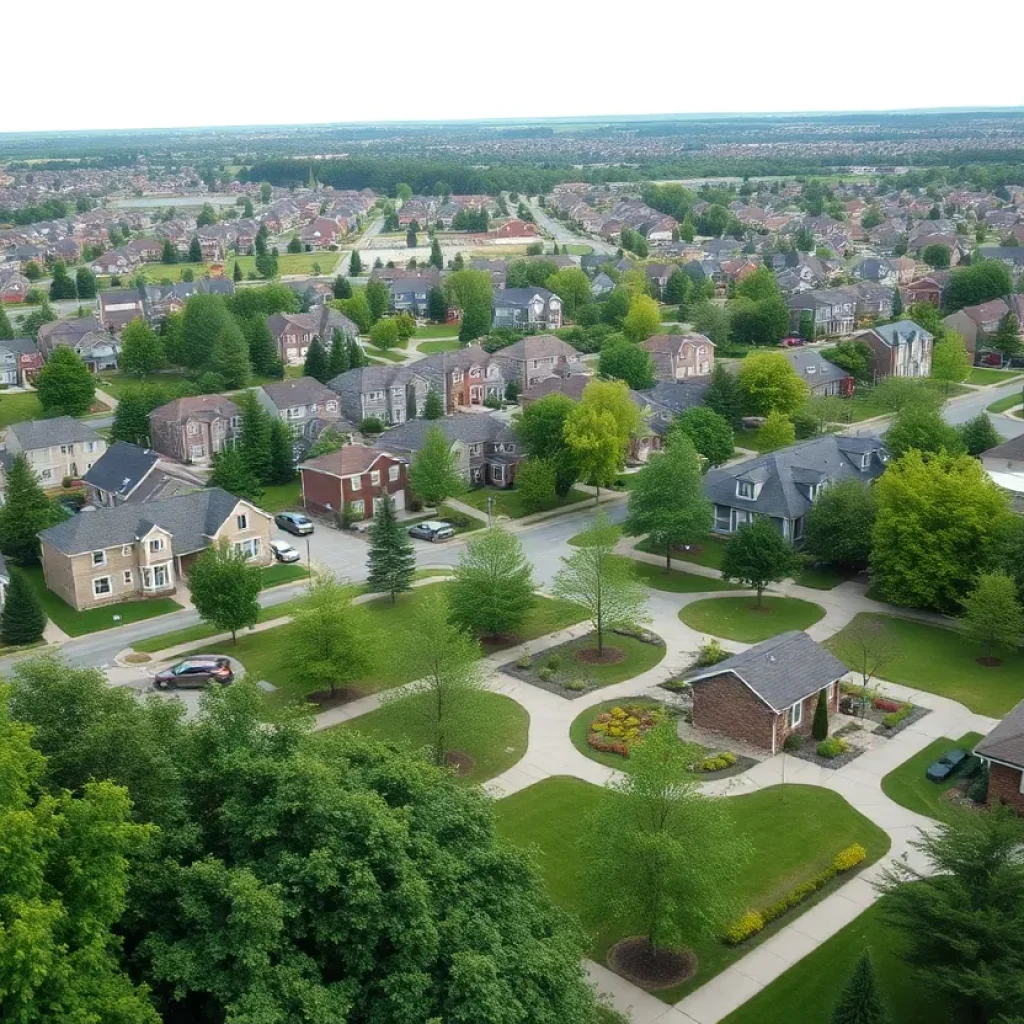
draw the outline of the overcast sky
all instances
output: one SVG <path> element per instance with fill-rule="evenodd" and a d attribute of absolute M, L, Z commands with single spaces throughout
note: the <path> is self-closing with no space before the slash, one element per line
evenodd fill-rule
<path fill-rule="evenodd" d="M 445 119 L 652 113 L 857 110 L 1024 105 L 1024 87 L 1016 41 L 1024 16 L 1015 0 L 987 6 L 984 50 L 951 27 L 951 9 L 869 0 L 850 5 L 795 0 L 787 4 L 719 2 L 567 3 L 563 0 L 447 3 L 359 2 L 270 3 L 266 0 L 177 0 L 171 5 L 53 0 L 41 5 L 9 0 L 0 60 L 9 101 L 0 108 L 0 131 Z"/>

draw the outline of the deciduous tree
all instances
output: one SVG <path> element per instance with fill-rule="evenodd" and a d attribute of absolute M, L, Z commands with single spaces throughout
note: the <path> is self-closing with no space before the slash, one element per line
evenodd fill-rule
<path fill-rule="evenodd" d="M 426 505 L 435 508 L 448 498 L 457 496 L 466 490 L 465 481 L 458 467 L 456 457 L 444 432 L 440 427 L 434 426 L 427 430 L 420 448 L 414 457 L 409 469 L 409 484 L 416 496 Z"/>
<path fill-rule="evenodd" d="M 936 342 L 933 349 L 931 372 L 932 378 L 944 382 L 945 392 L 948 396 L 951 385 L 960 383 L 967 379 L 971 371 L 972 363 L 971 358 L 965 347 L 962 337 L 954 332 L 946 332 L 945 336 Z"/>
<path fill-rule="evenodd" d="M 121 348 L 118 359 L 119 368 L 124 372 L 139 376 L 144 376 L 154 372 L 164 365 L 165 359 L 162 339 L 151 329 L 144 319 L 138 317 L 125 327 L 121 339 Z"/>
<path fill-rule="evenodd" d="M 763 591 L 770 583 L 780 581 L 796 573 L 800 566 L 800 559 L 790 543 L 767 517 L 759 516 L 749 523 L 742 525 L 727 543 L 722 561 L 722 574 L 724 578 L 741 583 L 757 592 L 757 607 L 761 607 Z"/>
<path fill-rule="evenodd" d="M 630 441 L 640 430 L 642 423 L 640 411 L 630 396 L 628 386 L 622 381 L 593 380 L 585 387 L 582 398 L 565 419 L 563 428 L 565 441 L 570 450 L 581 477 L 599 490 L 601 486 L 610 486 L 615 476 L 622 468 Z"/>
<path fill-rule="evenodd" d="M 370 545 L 368 564 L 367 588 L 370 592 L 388 594 L 394 604 L 398 593 L 410 591 L 414 577 L 416 562 L 414 550 L 405 530 L 396 517 L 394 501 L 390 496 L 386 496 L 375 506 L 372 524 L 369 529 Z"/>
<path fill-rule="evenodd" d="M 661 324 L 659 307 L 655 300 L 645 295 L 639 295 L 632 299 L 629 310 L 622 323 L 622 331 L 631 342 L 642 342 L 659 331 Z"/>
<path fill-rule="evenodd" d="M 688 438 L 709 466 L 717 466 L 729 460 L 733 455 L 735 444 L 734 430 L 728 420 L 707 406 L 698 406 L 686 410 L 675 418 L 671 433 L 681 432 Z"/>
<path fill-rule="evenodd" d="M 1024 613 L 1017 598 L 1015 581 L 1007 574 L 1000 572 L 980 574 L 974 587 L 963 600 L 963 621 L 966 632 L 982 646 L 986 658 L 992 658 L 996 649 L 1016 650 L 1024 640 Z"/>
<path fill-rule="evenodd" d="M 95 380 L 78 354 L 69 346 L 58 346 L 38 373 L 36 380 L 36 388 L 40 402 L 45 412 L 51 415 L 60 414 L 76 417 L 86 415 L 95 399 Z"/>
<path fill-rule="evenodd" d="M 981 412 L 975 417 L 961 425 L 958 429 L 968 454 L 976 457 L 988 450 L 1002 443 L 1003 439 L 993 424 L 987 413 Z"/>
<path fill-rule="evenodd" d="M 87 267 L 80 267 L 76 270 L 75 281 L 77 296 L 80 300 L 96 298 L 97 292 L 97 287 L 96 278 L 93 272 Z"/>
<path fill-rule="evenodd" d="M 399 341 L 399 332 L 395 317 L 380 320 L 374 324 L 369 333 L 371 343 L 381 349 L 387 349 L 393 347 Z"/>
<path fill-rule="evenodd" d="M 13 328 L 5 310 L 0 305 L 0 340 L 8 340 L 13 339 L 14 335 Z"/>
<path fill-rule="evenodd" d="M 487 333 L 490 329 L 492 316 L 493 286 L 491 275 L 483 271 L 468 269 L 461 269 L 449 274 L 444 283 L 444 293 L 448 304 L 463 310 L 459 333 L 459 341 L 470 342 Z"/>
<path fill-rule="evenodd" d="M 758 448 L 764 452 L 771 452 L 793 444 L 796 439 L 795 425 L 792 420 L 779 411 L 773 410 L 768 415 L 763 425 L 758 430 Z"/>
<path fill-rule="evenodd" d="M 222 631 L 231 631 L 232 643 L 237 643 L 236 630 L 255 625 L 259 612 L 258 595 L 262 587 L 262 570 L 259 566 L 250 564 L 244 551 L 231 549 L 226 543 L 209 547 L 193 562 L 188 575 L 189 589 L 194 606 L 202 619 Z"/>
<path fill-rule="evenodd" d="M 516 473 L 516 488 L 525 511 L 529 513 L 544 511 L 553 507 L 558 503 L 557 482 L 557 474 L 554 464 L 549 460 L 530 457 L 518 465 Z"/>
<path fill-rule="evenodd" d="M 819 493 L 805 516 L 804 535 L 804 552 L 817 562 L 836 566 L 845 571 L 858 572 L 866 569 L 870 556 L 872 534 L 877 513 L 877 505 L 873 488 L 856 479 L 845 479 L 830 485 Z"/>
<path fill-rule="evenodd" d="M 646 350 L 628 342 L 606 345 L 601 351 L 599 361 L 599 373 L 604 377 L 625 381 L 632 390 L 642 390 L 655 386 L 655 370 L 652 358 Z"/>
<path fill-rule="evenodd" d="M 749 415 L 766 416 L 773 411 L 788 414 L 794 412 L 807 397 L 808 390 L 806 385 L 783 354 L 779 352 L 759 352 L 749 354 L 742 362 L 738 376 L 743 412 Z"/>
<path fill-rule="evenodd" d="M 363 292 L 370 310 L 371 320 L 371 327 L 387 313 L 390 302 L 390 294 L 387 285 L 382 281 L 375 279 L 368 282 Z"/>
<path fill-rule="evenodd" d="M 911 449 L 926 453 L 937 453 L 943 451 L 953 454 L 959 454 L 966 450 L 964 440 L 959 430 L 945 422 L 939 412 L 927 406 L 912 405 L 899 412 L 885 436 L 885 443 L 891 454 L 898 458 Z"/>
<path fill-rule="evenodd" d="M 565 423 L 577 404 L 563 394 L 550 394 L 529 404 L 515 423 L 516 435 L 520 445 L 529 458 L 546 462 L 553 467 L 556 475 L 555 487 L 557 494 L 565 496 L 579 477 L 580 471 L 574 455 L 565 438 Z"/>
<path fill-rule="evenodd" d="M 576 267 L 567 267 L 559 270 L 547 280 L 546 287 L 562 299 L 565 318 L 572 321 L 576 320 L 582 307 L 592 301 L 591 281 L 582 270 Z"/>
<path fill-rule="evenodd" d="M 499 527 L 493 527 L 471 539 L 462 553 L 452 581 L 448 588 L 452 619 L 474 636 L 486 637 L 513 636 L 520 630 L 529 611 L 535 602 L 532 568 L 516 536 Z"/>

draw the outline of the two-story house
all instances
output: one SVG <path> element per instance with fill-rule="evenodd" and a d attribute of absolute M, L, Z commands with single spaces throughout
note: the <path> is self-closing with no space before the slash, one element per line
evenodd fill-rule
<path fill-rule="evenodd" d="M 266 322 L 276 342 L 279 356 L 285 365 L 299 365 L 304 361 L 309 347 L 314 337 L 319 337 L 325 347 L 330 347 L 335 329 L 347 339 L 354 339 L 359 335 L 358 327 L 345 315 L 325 304 L 310 312 L 296 314 L 276 313 L 268 316 Z"/>
<path fill-rule="evenodd" d="M 901 320 L 893 323 L 878 326 L 857 335 L 857 340 L 865 342 L 872 351 L 870 368 L 875 380 L 891 376 L 916 378 L 930 376 L 933 346 L 933 336 L 913 321 Z"/>
<path fill-rule="evenodd" d="M 43 364 L 43 358 L 34 339 L 29 337 L 0 340 L 0 382 L 12 386 L 21 385 L 33 379 Z"/>
<path fill-rule="evenodd" d="M 336 392 L 311 377 L 300 377 L 268 383 L 255 391 L 257 401 L 273 418 L 282 420 L 290 428 L 296 443 L 295 449 L 297 457 L 316 440 L 325 427 L 330 426 L 342 433 L 351 433 L 355 428 L 341 417 L 339 397 Z"/>
<path fill-rule="evenodd" d="M 62 417 L 17 423 L 10 426 L 4 436 L 8 456 L 23 454 L 44 488 L 59 488 L 65 478 L 77 479 L 88 471 L 107 449 L 107 440 L 90 426 L 69 416 Z"/>
<path fill-rule="evenodd" d="M 544 288 L 507 288 L 494 295 L 492 306 L 492 324 L 494 328 L 507 328 L 523 332 L 552 331 L 562 326 L 562 302 L 558 296 Z"/>
<path fill-rule="evenodd" d="M 117 334 L 132 321 L 146 316 L 144 293 L 142 289 L 126 288 L 103 290 L 99 294 L 99 316 L 100 326 L 106 331 Z"/>
<path fill-rule="evenodd" d="M 241 410 L 233 401 L 219 394 L 178 398 L 150 412 L 150 446 L 161 454 L 181 462 L 202 466 L 209 465 L 216 454 L 233 444 L 241 425 Z"/>
<path fill-rule="evenodd" d="M 506 380 L 518 380 L 521 390 L 525 390 L 552 375 L 568 375 L 585 372 L 586 367 L 581 354 L 572 346 L 553 335 L 542 334 L 527 337 L 495 353 L 493 359 L 501 367 Z"/>
<path fill-rule="evenodd" d="M 138 504 L 130 503 L 78 514 L 40 533 L 42 566 L 47 587 L 78 611 L 128 600 L 172 594 L 196 557 L 209 546 L 224 543 L 260 565 L 270 561 L 271 517 L 256 506 L 215 487 L 177 496 Z"/>
<path fill-rule="evenodd" d="M 783 354 L 806 384 L 811 393 L 816 396 L 834 396 L 849 397 L 853 395 L 855 388 L 855 381 L 848 371 L 827 360 L 814 349 L 806 348 L 788 348 L 783 350 Z"/>
<path fill-rule="evenodd" d="M 370 519 L 385 496 L 391 497 L 398 511 L 406 508 L 407 461 L 380 449 L 357 445 L 345 445 L 341 449 L 307 461 L 299 465 L 303 505 L 310 512 L 325 515 L 340 512 L 346 508 L 354 516 L 362 520 Z"/>
<path fill-rule="evenodd" d="M 341 415 L 355 425 L 367 418 L 376 418 L 386 425 L 394 425 L 423 414 L 428 393 L 433 381 L 433 374 L 429 377 L 418 371 L 419 363 L 412 366 L 369 366 L 346 371 L 328 382 L 328 387 L 338 395 Z"/>
<path fill-rule="evenodd" d="M 482 407 L 489 398 L 496 401 L 501 399 L 505 390 L 505 377 L 499 357 L 490 355 L 481 346 L 473 344 L 454 351 L 437 353 L 414 364 L 416 372 L 423 375 L 443 397 L 445 412 L 450 413 L 473 407 Z"/>
<path fill-rule="evenodd" d="M 813 338 L 848 336 L 854 332 L 856 317 L 856 298 L 852 293 L 839 289 L 813 289 L 790 296 L 786 301 L 791 314 L 791 329 L 798 333 L 809 313 L 813 326 Z"/>
<path fill-rule="evenodd" d="M 713 469 L 704 477 L 704 489 L 714 508 L 714 532 L 729 535 L 759 516 L 768 516 L 785 538 L 796 544 L 803 540 L 805 515 L 822 489 L 841 480 L 856 479 L 867 483 L 882 475 L 890 456 L 879 438 L 829 435 L 799 443 L 733 466 Z"/>
<path fill-rule="evenodd" d="M 651 354 L 657 380 L 672 381 L 695 377 L 709 376 L 713 368 L 715 345 L 703 334 L 671 335 L 653 335 L 639 345 Z"/>
<path fill-rule="evenodd" d="M 90 502 L 96 505 L 111 507 L 122 504 L 146 502 L 189 492 L 205 486 L 205 481 L 179 463 L 168 460 L 152 449 L 122 441 L 115 441 L 82 478 Z"/>

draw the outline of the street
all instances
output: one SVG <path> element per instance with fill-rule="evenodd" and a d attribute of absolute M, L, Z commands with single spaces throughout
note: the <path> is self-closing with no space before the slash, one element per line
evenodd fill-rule
<path fill-rule="evenodd" d="M 603 253 L 614 256 L 617 250 L 607 242 L 587 236 L 578 235 L 574 233 L 566 226 L 552 217 L 541 207 L 535 198 L 529 198 L 528 203 L 538 225 L 548 232 L 558 243 L 575 244 L 590 246 L 597 253 Z"/>

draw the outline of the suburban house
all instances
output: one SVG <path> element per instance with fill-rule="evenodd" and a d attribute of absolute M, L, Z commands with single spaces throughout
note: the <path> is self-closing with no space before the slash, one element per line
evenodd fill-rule
<path fill-rule="evenodd" d="M 309 512 L 324 515 L 340 512 L 347 507 L 351 514 L 362 520 L 370 519 L 385 496 L 391 496 L 398 511 L 406 508 L 407 461 L 376 448 L 350 444 L 328 454 L 306 461 L 299 466 L 303 505 Z"/>
<path fill-rule="evenodd" d="M 43 365 L 43 358 L 34 339 L 27 337 L 0 340 L 0 382 L 9 386 L 22 385 L 31 380 Z"/>
<path fill-rule="evenodd" d="M 759 515 L 768 516 L 785 538 L 797 543 L 803 539 L 804 517 L 822 488 L 844 479 L 856 479 L 868 483 L 884 472 L 889 456 L 880 438 L 827 435 L 792 445 L 733 466 L 713 469 L 704 478 L 705 492 L 714 505 L 714 532 L 729 535 Z"/>
<path fill-rule="evenodd" d="M 429 294 L 432 289 L 440 286 L 441 272 L 433 267 L 417 271 L 402 271 L 395 274 L 388 283 L 390 308 L 394 313 L 407 312 L 414 316 L 422 318 L 428 316 Z"/>
<path fill-rule="evenodd" d="M 799 332 L 804 321 L 809 315 L 813 324 L 813 339 L 824 337 L 844 337 L 853 333 L 856 316 L 856 299 L 853 293 L 838 289 L 817 289 L 799 293 L 786 300 L 791 314 L 791 330 Z"/>
<path fill-rule="evenodd" d="M 13 304 L 23 302 L 32 286 L 30 281 L 17 268 L 9 269 L 0 268 L 0 302 Z"/>
<path fill-rule="evenodd" d="M 790 630 L 687 677 L 692 693 L 693 725 L 774 753 L 781 751 L 788 736 L 795 734 L 809 736 L 820 692 L 825 691 L 830 715 L 838 713 L 841 680 L 847 673 L 848 667 L 804 632 Z"/>
<path fill-rule="evenodd" d="M 257 400 L 274 418 L 282 420 L 289 426 L 300 449 L 314 443 L 325 427 L 330 426 L 343 433 L 351 433 L 355 428 L 341 416 L 339 397 L 334 391 L 311 377 L 300 377 L 281 380 L 264 385 L 255 392 Z"/>
<path fill-rule="evenodd" d="M 787 348 L 783 353 L 794 369 L 807 385 L 812 394 L 816 396 L 852 396 L 855 388 L 855 380 L 847 371 L 826 359 L 815 350 L 803 348 Z"/>
<path fill-rule="evenodd" d="M 527 337 L 496 352 L 492 359 L 502 369 L 505 380 L 517 379 L 522 391 L 554 374 L 564 375 L 585 372 L 585 365 L 582 356 L 575 348 L 553 335 L 544 334 Z"/>
<path fill-rule="evenodd" d="M 504 396 L 506 378 L 498 354 L 492 356 L 479 345 L 473 344 L 456 350 L 436 353 L 412 364 L 415 371 L 428 379 L 431 385 L 442 395 L 446 414 L 475 407 L 482 410 L 487 399 L 497 402 Z"/>
<path fill-rule="evenodd" d="M 715 345 L 703 334 L 674 335 L 665 334 L 651 336 L 639 345 L 651 355 L 657 379 L 661 381 L 674 381 L 688 378 L 709 376 L 713 368 Z"/>
<path fill-rule="evenodd" d="M 909 305 L 919 302 L 927 302 L 937 307 L 941 307 L 944 293 L 950 279 L 950 271 L 937 270 L 923 277 L 908 283 L 901 290 L 904 305 Z"/>
<path fill-rule="evenodd" d="M 146 316 L 144 293 L 142 289 L 130 288 L 118 288 L 101 291 L 99 295 L 99 320 L 102 328 L 112 333 L 118 333 L 132 321 Z"/>
<path fill-rule="evenodd" d="M 326 348 L 330 346 L 335 329 L 349 340 L 358 337 L 358 327 L 348 318 L 332 307 L 324 305 L 312 312 L 295 314 L 275 313 L 267 317 L 266 323 L 276 342 L 279 356 L 285 365 L 299 365 L 303 362 L 314 337 L 319 337 Z"/>
<path fill-rule="evenodd" d="M 493 328 L 506 328 L 528 332 L 554 330 L 562 326 L 562 302 L 558 296 L 544 288 L 508 288 L 493 295 Z"/>
<path fill-rule="evenodd" d="M 518 402 L 519 406 L 524 409 L 534 402 L 550 394 L 562 394 L 574 401 L 579 401 L 587 385 L 593 379 L 593 375 L 587 372 L 578 372 L 567 376 L 555 375 L 548 377 L 533 384 L 519 395 Z"/>
<path fill-rule="evenodd" d="M 641 411 L 643 426 L 640 432 L 630 440 L 627 461 L 632 464 L 645 463 L 650 453 L 663 448 L 663 440 L 678 415 L 685 410 L 702 404 L 708 385 L 708 378 L 691 378 L 686 380 L 660 381 L 651 388 L 640 391 L 630 390 L 630 398 Z"/>
<path fill-rule="evenodd" d="M 448 439 L 459 470 L 469 484 L 511 487 L 514 481 L 516 467 L 521 460 L 514 432 L 510 425 L 495 416 L 457 413 L 437 420 L 411 420 L 387 430 L 378 438 L 375 447 L 379 450 L 410 458 L 420 449 L 428 431 L 435 427 L 440 428 Z"/>
<path fill-rule="evenodd" d="M 943 318 L 943 324 L 958 333 L 963 340 L 966 349 L 973 359 L 979 350 L 985 348 L 985 336 L 995 333 L 1001 320 L 1010 310 L 1010 306 L 1001 297 L 981 304 L 962 308 L 954 313 Z"/>
<path fill-rule="evenodd" d="M 107 449 L 107 441 L 90 426 L 69 416 L 61 416 L 56 418 L 17 423 L 10 426 L 4 436 L 8 456 L 23 454 L 44 488 L 59 488 L 65 478 L 78 478 L 90 469 Z"/>
<path fill-rule="evenodd" d="M 417 369 L 419 363 L 414 366 L 370 366 L 348 370 L 328 382 L 328 387 L 338 395 L 341 416 L 357 425 L 365 418 L 374 417 L 386 425 L 394 425 L 423 414 L 431 380 Z"/>
<path fill-rule="evenodd" d="M 159 453 L 180 462 L 203 466 L 211 464 L 213 456 L 232 444 L 237 435 L 241 421 L 241 410 L 233 401 L 221 395 L 205 395 L 175 399 L 152 411 L 149 416 L 150 432 L 150 445 Z"/>
<path fill-rule="evenodd" d="M 913 321 L 901 320 L 893 323 L 878 326 L 857 335 L 857 340 L 866 343 L 872 350 L 870 368 L 875 380 L 891 376 L 904 377 L 930 377 L 933 342 L 933 336 Z"/>
<path fill-rule="evenodd" d="M 1020 701 L 974 748 L 974 753 L 988 763 L 989 773 L 987 802 L 989 806 L 1005 804 L 1013 808 L 1019 813 L 1024 813 L 1024 701 Z"/>
<path fill-rule="evenodd" d="M 1002 443 L 981 453 L 980 460 L 986 473 L 995 484 L 1010 494 L 1014 510 L 1024 514 L 1024 434 Z"/>
<path fill-rule="evenodd" d="M 205 548 L 223 542 L 260 565 L 270 561 L 271 515 L 217 487 L 139 504 L 132 503 L 80 513 L 40 533 L 42 566 L 47 587 L 78 611 L 123 601 L 173 594 L 192 562 Z"/>
<path fill-rule="evenodd" d="M 128 503 L 140 503 L 185 493 L 205 486 L 205 481 L 191 473 L 182 464 L 169 462 L 156 451 L 123 441 L 115 441 L 82 478 L 87 490 L 88 500 L 93 504 L 110 507 Z"/>

